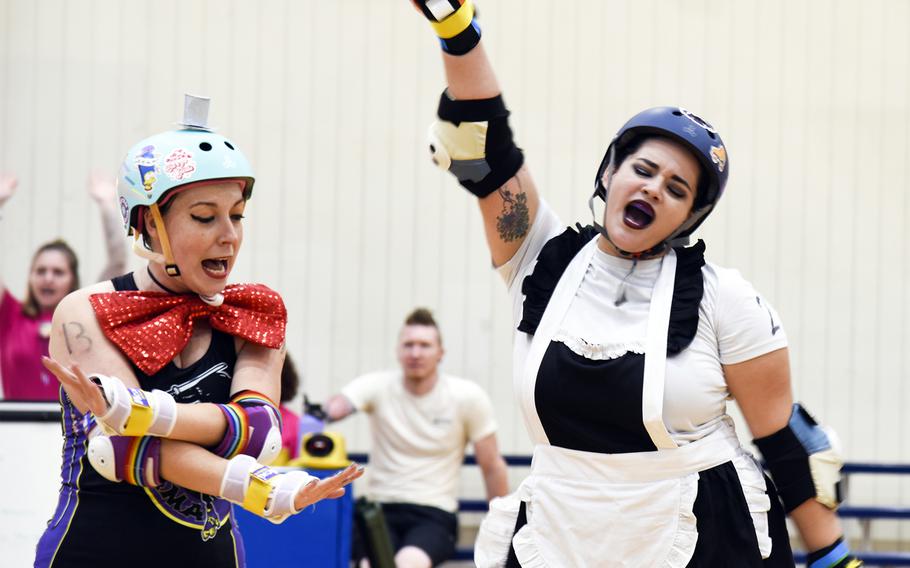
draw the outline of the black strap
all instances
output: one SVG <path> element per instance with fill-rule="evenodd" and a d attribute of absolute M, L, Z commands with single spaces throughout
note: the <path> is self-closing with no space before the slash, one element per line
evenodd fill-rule
<path fill-rule="evenodd" d="M 139 289 L 135 281 L 134 274 L 131 272 L 129 273 L 112 278 L 111 281 L 116 291 L 135 291 Z"/>
<path fill-rule="evenodd" d="M 453 99 L 446 89 L 441 95 L 437 112 L 439 118 L 457 125 L 463 122 L 482 122 L 494 119 L 507 117 L 509 113 L 501 95 L 485 99 Z"/>

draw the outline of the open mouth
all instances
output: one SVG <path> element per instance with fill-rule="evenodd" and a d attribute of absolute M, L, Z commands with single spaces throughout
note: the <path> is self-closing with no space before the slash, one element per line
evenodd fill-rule
<path fill-rule="evenodd" d="M 228 273 L 228 259 L 224 258 L 216 259 L 204 259 L 201 264 L 204 271 L 209 277 L 217 279 L 223 279 L 227 277 Z"/>
<path fill-rule="evenodd" d="M 625 207 L 623 220 L 626 225 L 633 229 L 640 230 L 649 226 L 655 220 L 655 213 L 653 209 L 647 202 L 640 200 L 634 200 Z"/>

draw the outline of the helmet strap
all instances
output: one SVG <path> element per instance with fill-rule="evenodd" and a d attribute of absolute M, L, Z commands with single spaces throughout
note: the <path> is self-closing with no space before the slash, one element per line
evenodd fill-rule
<path fill-rule="evenodd" d="M 152 262 L 155 262 L 159 264 L 165 264 L 165 260 L 162 254 L 149 250 L 142 244 L 140 232 L 135 232 L 132 247 L 133 252 L 138 256 Z"/>
<path fill-rule="evenodd" d="M 163 252 L 165 269 L 166 273 L 171 277 L 180 277 L 180 271 L 174 260 L 168 237 L 160 211 L 157 203 L 153 203 L 149 207 L 155 222 Z"/>
<path fill-rule="evenodd" d="M 671 247 L 688 246 L 690 241 L 689 234 L 696 229 L 714 208 L 714 204 L 710 204 L 700 209 L 693 210 L 689 216 L 666 240 Z M 687 233 L 683 236 L 678 236 L 684 233 Z"/>

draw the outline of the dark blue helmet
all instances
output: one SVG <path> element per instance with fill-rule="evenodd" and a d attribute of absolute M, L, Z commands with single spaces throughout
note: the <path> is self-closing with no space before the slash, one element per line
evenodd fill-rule
<path fill-rule="evenodd" d="M 604 189 L 601 184 L 603 173 L 615 157 L 626 155 L 623 150 L 636 143 L 643 137 L 660 136 L 675 140 L 691 151 L 701 164 L 703 178 L 696 195 L 692 218 L 671 238 L 687 237 L 698 227 L 717 202 L 723 193 L 729 173 L 729 163 L 725 146 L 719 134 L 711 125 L 696 115 L 680 107 L 655 107 L 640 112 L 631 118 L 616 134 L 606 152 L 597 173 L 595 186 L 600 197 L 605 198 Z"/>

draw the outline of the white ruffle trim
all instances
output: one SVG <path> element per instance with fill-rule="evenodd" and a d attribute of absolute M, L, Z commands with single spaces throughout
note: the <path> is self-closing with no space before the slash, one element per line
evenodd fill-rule
<path fill-rule="evenodd" d="M 550 566 L 546 561 L 537 546 L 534 534 L 534 529 L 530 524 L 526 524 L 513 536 L 513 541 L 517 559 L 523 568 L 550 568 Z"/>
<path fill-rule="evenodd" d="M 489 511 L 481 523 L 474 549 L 474 563 L 479 568 L 500 568 L 505 566 L 511 544 L 517 517 L 521 502 L 516 493 L 495 498 L 490 502 Z"/>
<path fill-rule="evenodd" d="M 741 449 L 739 454 L 732 462 L 735 467 L 742 486 L 743 491 L 755 529 L 760 551 L 763 559 L 767 559 L 772 551 L 772 541 L 770 535 L 768 515 L 771 503 L 761 467 L 752 455 Z"/>
<path fill-rule="evenodd" d="M 694 553 L 698 537 L 697 528 L 697 520 L 693 510 L 698 491 L 698 482 L 699 476 L 696 472 L 688 475 L 680 480 L 679 510 L 676 534 L 663 566 L 667 568 L 683 568 L 688 565 Z"/>
<path fill-rule="evenodd" d="M 553 340 L 564 344 L 573 352 L 587 359 L 594 360 L 606 360 L 617 359 L 628 353 L 645 354 L 646 350 L 646 345 L 644 341 L 626 342 L 621 343 L 603 344 L 591 343 L 579 337 L 568 334 L 565 330 L 561 330 L 553 336 Z"/>

